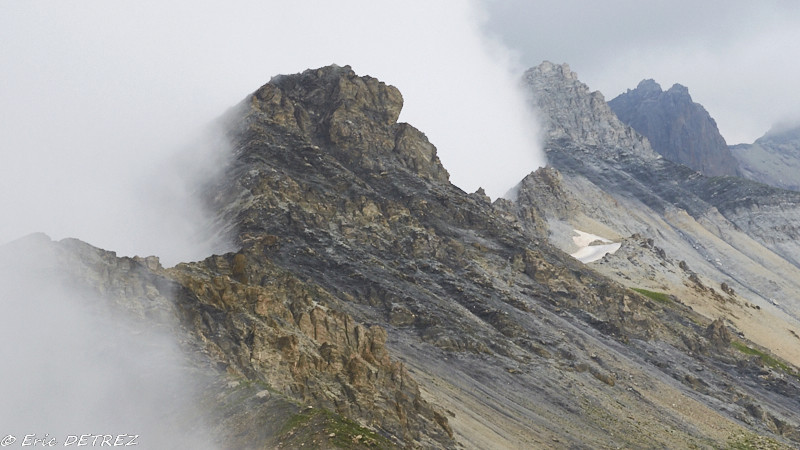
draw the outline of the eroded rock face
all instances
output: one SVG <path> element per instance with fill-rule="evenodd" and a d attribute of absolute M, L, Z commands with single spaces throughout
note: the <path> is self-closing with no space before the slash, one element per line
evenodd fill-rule
<path fill-rule="evenodd" d="M 307 404 L 326 408 L 380 430 L 398 442 L 445 443 L 451 438 L 444 427 L 435 422 L 436 411 L 422 398 L 417 385 L 404 366 L 390 357 L 386 349 L 386 331 L 378 326 L 364 326 L 347 314 L 327 306 L 333 304 L 332 296 L 316 285 L 304 282 L 272 264 L 261 252 L 264 247 L 258 247 L 259 251 L 215 256 L 199 263 L 181 264 L 166 272 L 183 287 L 179 295 L 188 306 L 181 310 L 181 317 L 202 340 L 215 360 L 225 364 L 228 372 L 248 379 L 260 381 L 292 398 L 297 398 Z"/>
<path fill-rule="evenodd" d="M 404 102 L 398 89 L 370 77 L 357 77 L 350 67 L 330 66 L 315 70 L 309 70 L 298 75 L 277 77 L 254 93 L 249 100 L 249 109 L 243 118 L 253 131 L 265 132 L 274 126 L 309 145 L 321 145 L 332 144 L 331 148 L 339 150 L 335 156 L 366 171 L 382 171 L 380 156 L 395 153 L 405 166 L 421 176 L 446 182 L 449 176 L 438 159 L 435 149 L 423 134 L 409 125 L 396 123 Z"/>
<path fill-rule="evenodd" d="M 641 81 L 636 89 L 628 90 L 607 103 L 620 120 L 648 138 L 654 150 L 666 158 L 679 164 L 683 164 L 708 176 L 739 176 L 738 164 L 731 154 L 724 139 L 720 134 L 715 121 L 701 105 L 693 102 L 686 87 L 677 83 L 666 91 L 662 91 L 661 86 L 651 79 Z"/>

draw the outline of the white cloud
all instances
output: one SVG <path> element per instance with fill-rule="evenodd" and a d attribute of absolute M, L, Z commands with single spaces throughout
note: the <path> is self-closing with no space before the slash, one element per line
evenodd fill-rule
<path fill-rule="evenodd" d="M 170 2 L 138 1 L 108 2 L 95 0 L 72 4 L 54 1 L 22 2 L 4 6 L 0 19 L 0 38 L 4 45 L 0 68 L 5 81 L 0 85 L 0 193 L 4 219 L 0 225 L 0 243 L 34 231 L 43 231 L 57 238 L 73 236 L 124 254 L 161 254 L 168 262 L 199 257 L 197 246 L 183 237 L 198 218 L 167 217 L 173 203 L 141 194 L 141 184 L 159 185 L 156 177 L 181 147 L 205 125 L 275 75 L 331 64 L 351 65 L 358 74 L 371 75 L 400 88 L 406 103 L 402 117 L 430 136 L 454 182 L 469 192 L 483 185 L 492 196 L 498 196 L 543 162 L 530 142 L 531 122 L 513 89 L 512 54 L 481 38 L 479 11 L 466 2 L 311 2 Z"/>
<path fill-rule="evenodd" d="M 91 433 L 95 435 L 140 435 L 137 442 L 145 448 L 174 448 L 181 446 L 203 449 L 213 448 L 205 426 L 206 415 L 200 401 L 206 379 L 190 368 L 175 337 L 167 331 L 179 328 L 167 318 L 139 318 L 110 299 L 100 299 L 94 291 L 75 282 L 76 275 L 87 269 L 74 264 L 61 253 L 64 247 L 51 244 L 44 238 L 28 238 L 0 247 L 0 317 L 4 320 L 0 332 L 0 361 L 4 362 L 0 376 L 0 421 L 3 425 L 0 437 L 14 436 L 18 441 L 10 447 L 23 446 L 24 435 L 35 434 L 35 438 L 57 439 L 54 446 L 65 447 L 70 437 Z M 144 299 L 142 304 L 152 305 L 153 299 Z M 123 437 L 121 442 L 130 442 L 130 437 Z"/>

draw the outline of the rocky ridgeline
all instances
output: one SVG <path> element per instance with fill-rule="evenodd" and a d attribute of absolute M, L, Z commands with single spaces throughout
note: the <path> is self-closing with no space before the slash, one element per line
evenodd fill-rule
<path fill-rule="evenodd" d="M 668 91 L 662 91 L 661 86 L 651 79 L 641 81 L 635 89 L 627 91 L 607 103 L 620 120 L 648 138 L 654 150 L 669 160 L 685 165 L 708 176 L 739 176 L 738 164 L 732 155 L 724 139 L 719 132 L 716 123 L 701 105 L 693 102 L 687 88 L 679 84 L 674 84 Z"/>
<path fill-rule="evenodd" d="M 378 325 L 365 326 L 343 312 L 325 306 L 332 304 L 331 295 L 315 284 L 306 282 L 272 264 L 263 255 L 275 243 L 268 237 L 245 252 L 211 257 L 199 263 L 181 264 L 166 272 L 182 286 L 179 296 L 187 306 L 181 310 L 181 318 L 202 340 L 213 359 L 225 364 L 228 373 L 265 384 L 290 398 L 295 398 L 307 405 L 325 408 L 380 430 L 397 442 L 416 442 L 420 445 L 442 445 L 450 440 L 450 430 L 443 412 L 432 407 L 422 398 L 416 383 L 402 364 L 390 357 L 386 349 L 386 331 Z"/>
<path fill-rule="evenodd" d="M 230 117 L 233 160 L 219 181 L 209 186 L 209 201 L 242 247 L 238 254 L 225 256 L 227 264 L 241 268 L 221 271 L 245 289 L 262 290 L 275 283 L 276 271 L 313 287 L 310 291 L 286 293 L 287 301 L 306 298 L 297 311 L 275 313 L 267 305 L 258 309 L 309 330 L 320 330 L 312 314 L 348 314 L 358 323 L 379 324 L 387 330 L 385 348 L 406 364 L 432 403 L 442 405 L 446 412 L 415 401 L 396 414 L 389 400 L 368 390 L 339 403 L 323 393 L 304 394 L 307 399 L 321 399 L 341 413 L 375 425 L 401 439 L 435 439 L 442 445 L 450 436 L 469 446 L 480 446 L 488 432 L 498 446 L 543 446 L 555 439 L 601 446 L 612 442 L 642 443 L 637 433 L 616 433 L 614 438 L 599 430 L 606 426 L 603 414 L 587 413 L 589 403 L 606 412 L 623 396 L 639 415 L 656 418 L 661 413 L 614 386 L 634 387 L 613 374 L 628 371 L 661 384 L 662 369 L 630 367 L 607 341 L 635 342 L 632 353 L 645 352 L 652 345 L 667 345 L 676 356 L 690 350 L 708 356 L 712 348 L 705 327 L 680 317 L 692 314 L 684 308 L 664 308 L 605 278 L 547 244 L 544 212 L 560 207 L 565 217 L 578 207 L 559 204 L 568 199 L 557 172 L 542 170 L 519 190 L 528 203 L 503 200 L 491 204 L 479 193 L 468 195 L 451 185 L 432 144 L 413 126 L 396 122 L 403 100 L 396 89 L 370 77 L 359 77 L 348 67 L 332 66 L 274 79 L 243 102 Z M 617 161 L 661 161 L 644 138 L 619 122 L 599 95 L 592 95 L 567 68 L 551 66 L 527 76 L 542 89 L 577 94 L 556 96 L 540 107 L 558 115 L 551 123 L 562 123 L 550 143 L 572 142 L 570 149 L 599 153 Z M 312 335 L 308 347 L 282 342 L 291 354 L 306 352 L 304 367 L 320 371 L 350 370 L 339 355 L 348 354 L 372 365 L 373 358 L 358 349 L 329 351 Z M 594 399 L 576 410 L 564 405 L 587 398 L 563 377 L 579 382 L 587 376 L 601 384 L 589 394 Z M 763 390 L 734 390 L 743 401 L 730 407 L 740 414 Z M 784 405 L 759 418 L 758 429 L 784 420 Z M 699 439 L 679 415 L 671 422 L 688 443 Z M 739 376 L 713 364 L 700 363 L 720 381 Z M 715 383 L 709 390 L 719 401 L 734 402 L 734 396 Z M 352 385 L 359 389 L 386 379 L 380 366 L 375 366 L 369 383 Z M 665 442 L 676 439 L 655 429 L 647 438 Z M 582 433 L 580 439 L 562 434 L 565 424 Z M 299 393 L 319 383 L 293 381 Z M 482 427 L 469 426 L 465 420 L 478 413 Z M 554 332 L 553 323 L 572 331 L 565 335 Z M 717 353 L 735 359 L 735 353 L 728 350 Z M 531 387 L 548 384 L 546 393 Z M 257 363 L 261 374 L 271 366 Z M 505 412 L 509 407 L 516 411 L 509 419 Z M 207 266 L 217 272 L 222 264 Z M 348 391 L 326 387 L 332 393 Z"/>
<path fill-rule="evenodd" d="M 720 213 L 735 228 L 745 231 L 749 237 L 797 266 L 800 244 L 796 244 L 797 229 L 796 222 L 800 219 L 799 196 L 795 193 L 772 188 L 744 179 L 732 177 L 728 179 L 702 176 L 695 171 L 666 159 L 655 160 L 646 153 L 639 152 L 621 160 L 613 150 L 630 142 L 627 136 L 616 142 L 611 138 L 615 135 L 625 136 L 624 132 L 612 134 L 604 147 L 598 147 L 599 138 L 593 137 L 587 140 L 583 137 L 589 129 L 583 124 L 594 122 L 599 110 L 592 102 L 595 96 L 567 70 L 554 70 L 551 63 L 545 62 L 540 67 L 528 71 L 526 77 L 537 107 L 544 111 L 554 109 L 549 125 L 560 131 L 547 133 L 559 139 L 549 141 L 545 148 L 552 165 L 557 169 L 586 177 L 601 191 L 632 196 L 649 207 L 661 212 L 677 207 L 697 219 Z M 604 120 L 623 127 L 638 137 L 635 131 L 604 114 Z M 573 106 L 570 113 L 566 115 L 553 105 Z M 635 223 L 630 223 L 625 229 L 640 231 Z M 602 127 L 598 134 L 603 135 L 606 127 Z M 589 194 L 579 193 L 578 198 Z"/>
<path fill-rule="evenodd" d="M 49 247 L 68 248 L 69 280 L 107 296 L 135 317 L 167 317 L 196 371 L 206 380 L 202 406 L 215 433 L 231 448 L 298 447 L 512 448 L 709 447 L 759 433 L 771 442 L 798 442 L 799 380 L 733 348 L 753 344 L 732 334 L 730 322 L 712 321 L 679 302 L 643 295 L 568 256 L 547 242 L 550 224 L 584 215 L 610 228 L 620 216 L 629 229 L 653 230 L 652 224 L 638 225 L 630 210 L 598 216 L 610 204 L 590 204 L 624 191 L 662 210 L 681 198 L 694 214 L 711 208 L 684 187 L 695 173 L 658 158 L 643 138 L 619 122 L 598 94 L 591 94 L 567 67 L 547 64 L 525 75 L 554 126 L 547 152 L 559 169 L 541 169 L 522 181 L 517 202 L 501 199 L 492 204 L 479 192 L 467 194 L 450 184 L 433 146 L 419 130 L 397 121 L 403 101 L 398 90 L 373 78 L 357 76 L 350 67 L 331 66 L 273 79 L 224 116 L 233 154 L 220 176 L 203 186 L 208 206 L 218 213 L 219 226 L 234 237 L 239 251 L 165 269 L 153 258 L 122 258 L 84 244 L 50 243 Z M 641 237 L 629 239 L 622 250 L 644 262 L 673 254 Z M 685 280 L 692 275 L 678 263 L 669 262 Z"/>

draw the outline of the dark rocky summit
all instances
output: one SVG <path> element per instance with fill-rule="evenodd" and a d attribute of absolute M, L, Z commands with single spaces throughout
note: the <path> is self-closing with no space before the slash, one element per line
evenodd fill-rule
<path fill-rule="evenodd" d="M 551 124 L 547 151 L 555 166 L 532 173 L 520 184 L 517 201 L 502 199 L 490 204 L 482 193 L 467 194 L 451 184 L 433 146 L 421 131 L 397 121 L 402 105 L 400 91 L 373 78 L 356 75 L 350 67 L 331 66 L 273 79 L 223 116 L 233 152 L 221 175 L 202 188 L 209 207 L 217 213 L 218 226 L 236 241 L 238 251 L 164 269 L 155 258 L 123 258 L 76 241 L 39 243 L 59 256 L 55 265 L 67 271 L 62 279 L 107 297 L 120 311 L 174 329 L 203 388 L 201 416 L 224 448 L 616 448 L 620 447 L 707 448 L 756 442 L 786 448 L 800 443 L 800 384 L 796 369 L 738 333 L 732 320 L 702 315 L 676 297 L 630 288 L 633 277 L 610 276 L 628 261 L 643 270 L 662 266 L 701 295 L 730 308 L 744 303 L 735 293 L 760 288 L 754 284 L 726 283 L 721 294 L 711 287 L 705 265 L 675 261 L 677 253 L 648 237 L 659 230 L 613 209 L 629 206 L 619 192 L 661 213 L 681 206 L 698 220 L 719 213 L 735 224 L 719 232 L 747 229 L 777 250 L 769 258 L 795 251 L 788 241 L 795 225 L 773 209 L 795 198 L 766 203 L 772 194 L 745 185 L 726 190 L 690 170 L 660 158 L 642 137 L 618 121 L 599 94 L 592 94 L 567 67 L 547 64 L 525 74 Z M 589 267 L 557 248 L 553 230 L 579 222 L 605 230 L 617 227 L 626 260 L 607 255 L 599 266 Z M 773 220 L 747 224 L 747 215 L 757 208 Z M 13 255 L 25 252 L 7 245 L 3 250 Z M 676 231 L 661 223 L 665 235 Z M 732 194 L 754 201 L 733 201 Z"/>
<path fill-rule="evenodd" d="M 769 185 L 789 190 L 800 191 L 800 126 L 779 126 L 772 129 L 752 144 L 738 144 L 730 147 L 731 153 L 738 162 L 742 176 Z"/>
<path fill-rule="evenodd" d="M 649 140 L 654 150 L 673 162 L 683 164 L 708 176 L 735 176 L 739 174 L 737 161 L 732 156 L 724 139 L 720 134 L 715 121 L 701 105 L 692 101 L 687 88 L 679 84 L 674 84 L 668 91 L 662 91 L 661 86 L 651 79 L 641 81 L 635 89 L 627 91 L 607 103 L 622 122 L 630 126 Z"/>

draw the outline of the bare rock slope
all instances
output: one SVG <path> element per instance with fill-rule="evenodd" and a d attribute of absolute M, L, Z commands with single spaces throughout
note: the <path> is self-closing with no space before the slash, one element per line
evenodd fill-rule
<path fill-rule="evenodd" d="M 572 139 L 562 139 L 563 133 L 557 126 L 546 145 L 551 168 L 538 170 L 523 181 L 519 188 L 518 211 L 536 209 L 538 217 L 547 220 L 549 240 L 569 252 L 565 234 L 574 228 L 621 241 L 620 250 L 592 264 L 595 269 L 627 286 L 668 302 L 680 302 L 709 319 L 722 319 L 735 328 L 740 336 L 746 336 L 793 364 L 800 363 L 797 344 L 798 324 L 798 251 L 794 246 L 798 208 L 797 194 L 734 177 L 709 178 L 665 159 L 654 159 L 611 150 L 612 146 L 597 150 L 596 140 L 582 141 L 583 130 L 572 130 Z M 546 63 L 527 72 L 527 78 L 536 77 L 538 81 L 529 84 L 539 108 L 563 126 L 580 126 L 580 121 L 562 119 L 559 105 L 587 102 L 570 98 L 577 94 L 588 98 L 588 90 L 574 74 L 564 75 L 569 69 L 552 70 L 552 64 Z M 599 118 L 611 129 L 619 126 L 618 118 L 599 107 L 582 114 Z M 541 186 L 563 200 L 542 202 Z M 540 85 L 560 86 L 580 84 L 582 88 L 541 89 Z"/>

